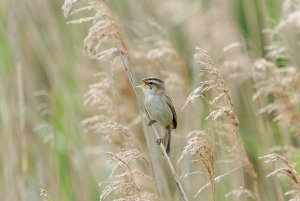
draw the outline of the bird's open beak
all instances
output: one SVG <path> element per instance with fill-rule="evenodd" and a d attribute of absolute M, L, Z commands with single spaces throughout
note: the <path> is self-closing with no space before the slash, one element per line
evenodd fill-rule
<path fill-rule="evenodd" d="M 147 83 L 145 82 L 142 84 L 135 87 L 142 88 L 146 88 L 147 87 Z"/>

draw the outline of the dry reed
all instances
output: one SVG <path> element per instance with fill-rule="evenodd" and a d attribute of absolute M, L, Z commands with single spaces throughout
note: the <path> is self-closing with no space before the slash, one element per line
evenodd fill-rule
<path fill-rule="evenodd" d="M 260 200 L 257 183 L 257 175 L 252 165 L 249 160 L 242 142 L 239 140 L 239 122 L 233 110 L 233 104 L 230 93 L 224 80 L 215 67 L 211 59 L 205 50 L 197 48 L 197 52 L 194 56 L 194 62 L 200 65 L 203 81 L 200 82 L 200 86 L 191 93 L 184 104 L 183 109 L 186 107 L 189 102 L 198 97 L 203 97 L 208 103 L 209 108 L 212 110 L 206 119 L 211 121 L 213 125 L 214 131 L 210 131 L 212 136 L 211 143 L 220 144 L 215 140 L 220 137 L 222 138 L 221 147 L 227 147 L 225 150 L 229 151 L 231 159 L 229 159 L 231 162 L 236 163 L 253 179 L 253 189 L 256 200 Z M 248 196 L 250 191 L 246 189 L 243 177 L 243 172 L 241 172 L 242 183 L 240 188 L 235 190 L 227 195 Z M 210 95 L 209 100 L 204 96 L 205 93 Z M 200 192 L 198 190 L 197 196 Z M 211 160 L 210 163 L 214 163 Z"/>
<path fill-rule="evenodd" d="M 143 172 L 139 170 L 132 167 L 132 163 L 138 160 L 145 161 L 147 166 L 147 159 L 143 155 L 143 154 L 136 149 L 129 149 L 120 152 L 116 154 L 109 152 L 106 153 L 109 157 L 114 166 L 112 169 L 111 177 L 115 180 L 107 182 L 100 182 L 99 186 L 105 185 L 100 196 L 100 201 L 104 200 L 115 192 L 122 197 L 112 200 L 136 200 L 143 201 L 158 200 L 155 194 L 146 191 L 142 189 L 141 184 L 138 183 L 138 180 L 146 180 L 154 185 L 154 182 L 152 178 L 148 176 Z"/>
<path fill-rule="evenodd" d="M 62 8 L 67 20 L 58 12 L 61 2 L 42 0 L 21 1 L 15 0 L 0 1 L 0 128 L 0 200 L 18 201 L 29 200 L 114 200 L 118 201 L 133 200 L 152 200 L 177 201 L 182 199 L 176 187 L 176 180 L 190 200 L 270 200 L 275 201 L 300 200 L 298 165 L 299 161 L 300 81 L 299 66 L 300 0 L 267 1 L 246 1 L 242 0 L 222 1 L 173 0 L 151 1 L 66 0 Z M 161 156 L 162 149 L 155 144 L 159 125 L 147 127 L 147 112 L 141 103 L 141 95 L 135 91 L 136 77 L 156 76 L 166 81 L 166 89 L 172 100 L 178 116 L 178 128 L 172 132 L 172 152 L 170 158 Z M 198 50 L 193 64 L 192 57 L 195 45 L 200 46 L 209 52 L 215 62 L 203 50 Z M 184 112 L 177 109 L 183 105 L 191 89 L 196 89 L 186 102 Z M 271 167 L 257 157 L 272 152 L 262 159 L 271 162 Z"/>
<path fill-rule="evenodd" d="M 291 201 L 295 201 L 300 199 L 300 177 L 296 170 L 295 169 L 295 164 L 286 158 L 280 155 L 273 153 L 271 154 L 269 154 L 259 158 L 262 159 L 263 159 L 265 163 L 273 163 L 282 164 L 281 167 L 278 168 L 273 171 L 266 176 L 267 177 L 284 175 L 285 176 L 293 183 L 293 190 L 291 190 L 285 193 L 285 195 L 290 195 L 293 197 L 289 200 Z"/>
<path fill-rule="evenodd" d="M 268 104 L 261 108 L 259 112 L 262 113 L 274 114 L 273 119 L 274 122 L 278 122 L 281 126 L 290 130 L 292 134 L 296 135 L 300 135 L 300 127 L 299 123 L 300 119 L 300 115 L 297 110 L 297 104 L 300 103 L 300 93 L 299 89 L 300 83 L 300 74 L 295 67 L 286 67 L 282 69 L 278 69 L 272 62 L 267 61 L 263 59 L 259 59 L 254 64 L 254 72 L 253 74 L 256 81 L 256 85 L 257 91 L 253 97 L 254 101 L 258 96 L 263 96 L 274 95 L 274 101 Z"/>
<path fill-rule="evenodd" d="M 214 179 L 215 181 L 214 170 L 214 157 L 213 146 L 209 143 L 210 139 L 210 138 L 206 131 L 193 131 L 188 134 L 188 138 L 187 145 L 185 146 L 181 156 L 178 161 L 178 164 L 181 160 L 182 162 L 183 157 L 188 155 L 196 159 L 191 160 L 192 163 L 199 163 L 204 165 L 209 176 L 210 181 L 212 188 L 212 192 L 214 195 L 215 191 L 215 186 Z M 188 173 L 183 176 L 186 177 L 195 174 L 195 171 L 194 173 Z"/>
<path fill-rule="evenodd" d="M 149 115 L 145 109 L 141 102 L 141 98 L 135 87 L 134 79 L 131 72 L 132 66 L 128 67 L 123 57 L 128 51 L 126 40 L 119 25 L 116 18 L 104 1 L 88 1 L 87 4 L 71 11 L 76 2 L 73 1 L 69 2 L 67 0 L 63 7 L 66 16 L 71 16 L 79 12 L 93 10 L 95 14 L 89 17 L 85 17 L 69 21 L 72 24 L 79 24 L 85 22 L 91 22 L 92 24 L 84 41 L 84 50 L 90 58 L 102 61 L 110 61 L 114 66 L 117 62 L 116 61 L 117 58 L 115 54 L 118 51 L 130 84 L 138 98 L 138 101 L 144 114 Z M 100 110 L 108 107 L 102 102 L 110 103 L 114 101 L 106 95 L 108 91 L 113 91 L 111 82 L 107 79 L 103 79 L 98 83 L 91 85 L 89 91 L 86 96 L 86 103 L 93 105 L 97 105 Z M 140 188 L 133 184 L 134 178 L 130 177 L 132 183 L 126 183 L 127 181 L 121 179 L 117 182 L 107 186 L 102 192 L 100 199 L 101 200 L 116 190 L 120 193 L 125 193 L 127 197 L 126 199 L 135 199 L 142 200 L 147 198 L 143 195 L 149 195 L 149 193 L 143 193 Z M 88 130 L 106 135 L 108 129 L 114 129 L 121 130 L 118 122 L 113 124 L 111 119 L 106 120 L 108 116 L 96 115 L 85 120 L 84 123 L 88 125 Z M 168 165 L 173 175 L 179 191 L 183 200 L 187 200 L 185 193 L 178 179 L 173 166 L 168 157 L 162 145 L 160 145 Z M 128 171 L 123 171 L 123 174 L 128 175 L 132 175 L 128 166 L 126 166 Z M 109 49 L 110 43 L 114 43 L 116 47 Z M 160 137 L 153 126 L 153 130 L 157 138 Z M 130 65 L 130 58 L 127 54 L 127 61 Z M 148 57 L 153 57 L 153 53 L 157 51 L 153 51 Z M 121 159 L 117 157 L 118 160 L 124 163 Z M 161 54 L 170 54 L 168 53 L 162 52 Z M 113 119 L 117 115 L 112 115 Z M 127 192 L 136 192 L 132 194 Z M 115 71 L 111 70 L 111 74 Z M 109 74 L 107 77 L 111 77 Z M 121 154 L 122 152 L 117 153 Z"/>

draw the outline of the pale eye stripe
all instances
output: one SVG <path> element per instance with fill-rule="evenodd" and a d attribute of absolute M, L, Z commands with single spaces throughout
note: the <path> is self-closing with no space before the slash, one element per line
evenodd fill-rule
<path fill-rule="evenodd" d="M 151 83 L 151 82 L 158 85 L 162 83 L 160 82 L 158 82 L 154 80 L 150 80 L 146 82 L 150 83 Z"/>
<path fill-rule="evenodd" d="M 153 82 L 153 83 L 158 85 L 163 84 L 164 84 L 164 81 L 161 80 L 157 78 L 147 78 L 143 80 L 149 83 L 152 82 Z"/>

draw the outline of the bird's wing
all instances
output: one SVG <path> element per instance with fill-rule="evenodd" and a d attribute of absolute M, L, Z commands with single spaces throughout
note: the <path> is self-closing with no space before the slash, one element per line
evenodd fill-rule
<path fill-rule="evenodd" d="M 170 108 L 172 112 L 173 116 L 173 121 L 172 119 L 173 123 L 173 128 L 176 129 L 177 125 L 177 117 L 175 109 L 173 106 L 172 101 L 167 95 L 165 95 L 166 99 L 166 102 Z"/>

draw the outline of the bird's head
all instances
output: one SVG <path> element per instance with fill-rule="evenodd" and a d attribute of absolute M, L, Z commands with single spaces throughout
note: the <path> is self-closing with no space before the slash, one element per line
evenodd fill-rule
<path fill-rule="evenodd" d="M 142 88 L 145 94 L 159 95 L 164 93 L 165 92 L 164 81 L 158 78 L 149 77 L 151 78 L 147 78 L 140 80 L 144 83 L 136 87 Z"/>

